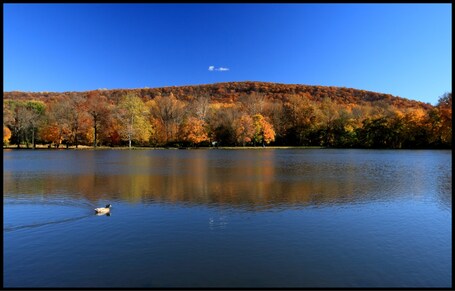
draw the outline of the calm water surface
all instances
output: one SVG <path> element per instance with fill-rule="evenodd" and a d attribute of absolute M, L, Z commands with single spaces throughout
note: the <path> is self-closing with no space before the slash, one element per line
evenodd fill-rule
<path fill-rule="evenodd" d="M 452 283 L 452 212 L 452 151 L 336 150 L 283 150 L 263 149 L 259 150 L 152 150 L 125 151 L 107 150 L 66 151 L 38 150 L 3 150 L 4 232 L 4 287 L 451 287 Z M 96 216 L 92 208 L 113 204 L 110 216 Z"/>

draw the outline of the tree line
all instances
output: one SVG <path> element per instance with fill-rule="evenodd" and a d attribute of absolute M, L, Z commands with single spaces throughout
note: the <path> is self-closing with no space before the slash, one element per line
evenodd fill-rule
<path fill-rule="evenodd" d="M 262 146 L 266 145 L 374 148 L 452 148 L 452 93 L 446 93 L 440 97 L 437 106 L 414 103 L 388 97 L 359 99 L 355 96 L 360 90 L 347 89 L 340 91 L 328 88 L 329 94 L 316 95 L 309 92 L 301 92 L 294 88 L 277 98 L 268 92 L 273 91 L 273 87 L 255 87 L 240 94 L 235 90 L 220 86 L 225 92 L 201 92 L 182 96 L 181 88 L 169 88 L 152 96 L 138 94 L 137 90 L 123 90 L 121 94 L 113 95 L 104 90 L 82 92 L 53 93 L 44 98 L 15 98 L 11 94 L 4 97 L 3 113 L 4 145 L 33 148 L 38 144 L 46 144 L 54 147 L 87 146 L 186 146 Z"/>

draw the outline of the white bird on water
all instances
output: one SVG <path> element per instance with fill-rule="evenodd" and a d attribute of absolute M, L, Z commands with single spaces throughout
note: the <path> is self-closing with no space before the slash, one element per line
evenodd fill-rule
<path fill-rule="evenodd" d="M 107 204 L 106 207 L 96 208 L 94 209 L 97 214 L 106 214 L 110 212 L 110 208 L 113 206 L 111 204 Z"/>

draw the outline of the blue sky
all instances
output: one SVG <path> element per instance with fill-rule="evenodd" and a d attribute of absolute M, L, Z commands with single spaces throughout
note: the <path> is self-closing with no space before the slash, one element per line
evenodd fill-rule
<path fill-rule="evenodd" d="M 101 88 L 138 88 L 204 84 L 233 81 L 257 81 L 347 87 L 379 92 L 435 104 L 441 95 L 451 91 L 452 69 L 452 25 L 451 4 L 4 4 L 4 91 L 83 91 Z"/>

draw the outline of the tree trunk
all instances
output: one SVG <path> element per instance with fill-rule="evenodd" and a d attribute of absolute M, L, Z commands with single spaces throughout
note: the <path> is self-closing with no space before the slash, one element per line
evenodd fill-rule
<path fill-rule="evenodd" d="M 26 145 L 27 150 L 29 147 L 29 142 L 28 135 L 25 133 L 24 132 L 25 137 Z"/>
<path fill-rule="evenodd" d="M 17 131 L 17 135 L 16 133 L 17 139 L 17 148 L 20 148 L 20 141 L 21 143 L 20 133 L 18 129 Z"/>
<path fill-rule="evenodd" d="M 35 140 L 35 131 L 33 127 L 32 132 L 32 141 L 33 149 L 37 148 L 36 147 Z"/>
<path fill-rule="evenodd" d="M 74 130 L 74 139 L 75 147 L 78 148 L 78 125 L 76 124 L 74 128 L 73 126 Z"/>
<path fill-rule="evenodd" d="M 132 140 L 132 136 L 134 128 L 134 115 L 132 115 L 130 119 L 131 120 L 130 124 L 129 141 L 129 147 L 131 150 L 132 144 L 131 146 Z"/>
<path fill-rule="evenodd" d="M 94 135 L 94 142 L 93 147 L 96 148 L 97 146 L 97 133 L 96 128 L 95 126 Z"/>

